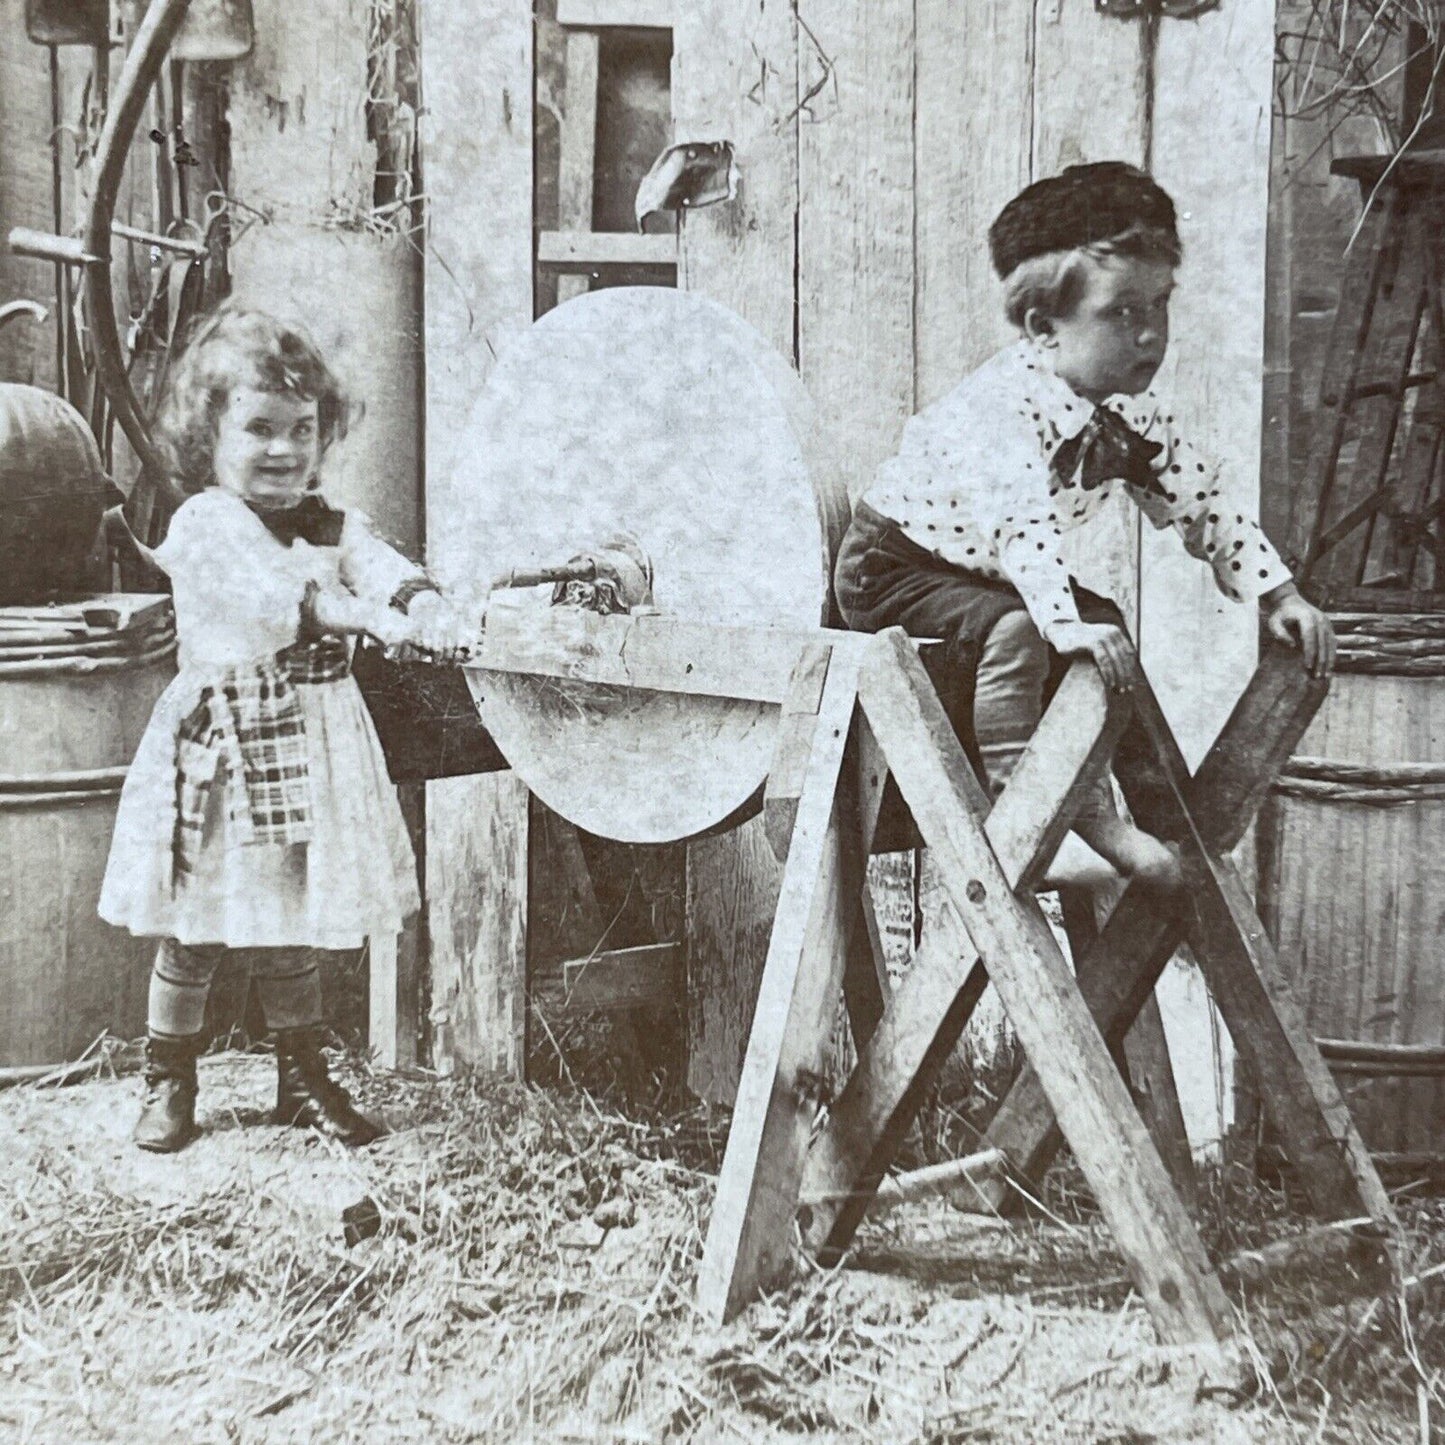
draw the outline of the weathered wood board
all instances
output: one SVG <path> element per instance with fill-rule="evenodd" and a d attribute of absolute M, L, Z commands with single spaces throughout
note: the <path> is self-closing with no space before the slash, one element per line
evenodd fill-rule
<path fill-rule="evenodd" d="M 428 2 L 420 7 L 424 115 L 422 131 L 430 204 L 425 293 L 427 376 L 425 408 L 428 560 L 446 580 L 466 581 L 475 570 L 469 521 L 484 518 L 484 500 L 469 493 L 458 474 L 454 449 L 496 354 L 532 319 L 532 19 L 527 7 L 464 8 Z M 428 910 L 435 1037 L 450 1023 L 447 1053 L 452 1060 L 521 1074 L 524 1038 L 527 792 L 512 775 L 503 774 L 428 784 Z M 465 1000 L 471 988 L 498 1002 L 495 1012 L 476 1013 Z"/>

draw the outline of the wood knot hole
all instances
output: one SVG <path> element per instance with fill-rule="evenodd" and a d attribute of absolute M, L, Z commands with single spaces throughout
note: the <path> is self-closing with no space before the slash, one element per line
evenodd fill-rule
<path fill-rule="evenodd" d="M 976 905 L 983 903 L 987 896 L 987 890 L 980 880 L 975 879 L 968 882 L 965 890 L 966 896 L 970 902 Z"/>

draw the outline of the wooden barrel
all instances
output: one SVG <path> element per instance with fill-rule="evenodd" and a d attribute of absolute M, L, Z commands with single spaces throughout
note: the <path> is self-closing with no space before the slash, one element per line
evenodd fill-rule
<path fill-rule="evenodd" d="M 174 630 L 168 598 L 93 599 L 87 624 L 84 604 L 58 609 L 0 607 L 0 1068 L 58 1064 L 79 1057 L 102 1032 L 132 1038 L 144 1032 L 148 970 L 155 946 L 102 923 L 96 913 L 120 789 L 155 700 L 174 673 Z"/>
<path fill-rule="evenodd" d="M 1260 817 L 1261 914 L 1277 942 L 1281 963 L 1295 982 L 1311 1027 L 1373 1152 L 1404 1156 L 1445 1155 L 1445 730 L 1445 618 L 1349 615 L 1335 618 L 1341 646 L 1339 676 Z"/>

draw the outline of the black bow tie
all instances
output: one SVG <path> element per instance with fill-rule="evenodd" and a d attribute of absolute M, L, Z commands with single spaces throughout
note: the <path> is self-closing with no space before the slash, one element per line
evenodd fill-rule
<path fill-rule="evenodd" d="M 313 546 L 339 546 L 345 511 L 331 507 L 318 493 L 310 493 L 295 506 L 283 509 L 266 509 L 252 505 L 251 509 L 271 533 L 287 547 L 299 537 Z"/>
<path fill-rule="evenodd" d="M 1146 439 L 1109 408 L 1095 407 L 1091 417 L 1076 437 L 1060 445 L 1053 457 L 1051 467 L 1060 484 L 1065 487 L 1081 486 L 1086 491 L 1096 489 L 1106 481 L 1120 479 L 1141 490 L 1165 495 L 1151 464 L 1164 451 L 1162 446 Z"/>

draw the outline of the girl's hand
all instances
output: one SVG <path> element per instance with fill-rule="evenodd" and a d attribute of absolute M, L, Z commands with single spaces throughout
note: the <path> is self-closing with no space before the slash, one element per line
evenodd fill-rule
<path fill-rule="evenodd" d="M 414 625 L 406 615 L 389 607 L 374 609 L 366 624 L 365 630 L 389 651 L 399 649 L 413 640 Z"/>
<path fill-rule="evenodd" d="M 438 592 L 424 592 L 414 597 L 403 620 L 408 626 L 407 641 L 431 654 L 439 660 L 454 662 L 465 658 L 477 641 L 476 628 L 470 627 L 460 613 Z"/>
<path fill-rule="evenodd" d="M 1061 655 L 1092 657 L 1107 686 L 1116 691 L 1128 691 L 1132 685 L 1135 663 L 1133 647 L 1125 633 L 1114 625 L 1077 622 L 1061 622 L 1050 625 L 1045 632 L 1046 640 Z"/>
<path fill-rule="evenodd" d="M 1293 585 L 1289 585 L 1266 600 L 1271 606 L 1266 620 L 1270 634 L 1279 641 L 1298 647 L 1301 651 L 1306 669 L 1316 678 L 1327 678 L 1333 670 L 1336 646 L 1332 627 L 1327 617 L 1304 599 Z"/>

